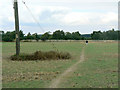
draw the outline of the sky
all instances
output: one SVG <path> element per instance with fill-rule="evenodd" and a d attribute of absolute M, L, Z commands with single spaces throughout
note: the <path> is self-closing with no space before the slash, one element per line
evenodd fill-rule
<path fill-rule="evenodd" d="M 66 32 L 74 32 L 78 31 L 82 34 L 89 34 L 93 32 L 94 31 L 100 31 L 98 30 L 105 31 L 110 30 L 113 28 L 117 30 L 118 28 L 118 2 L 119 0 L 18 0 L 19 10 L 19 16 L 20 30 L 21 30 L 26 34 L 29 32 L 33 33 L 37 33 L 42 34 L 46 32 L 50 31 L 51 33 L 57 30 L 63 30 Z M 13 31 L 14 29 L 14 17 L 13 0 L 0 0 L 0 30 L 7 31 Z M 24 1 L 27 6 L 29 9 L 29 11 L 26 7 L 22 2 L 23 1 Z"/>

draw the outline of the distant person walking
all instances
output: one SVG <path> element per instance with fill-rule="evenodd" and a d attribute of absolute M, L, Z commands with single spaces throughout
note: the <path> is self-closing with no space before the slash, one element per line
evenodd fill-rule
<path fill-rule="evenodd" d="M 88 43 L 88 41 L 86 41 L 86 46 Z"/>

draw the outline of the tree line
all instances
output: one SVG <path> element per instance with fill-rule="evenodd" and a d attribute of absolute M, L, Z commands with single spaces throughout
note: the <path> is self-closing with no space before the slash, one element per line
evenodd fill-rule
<path fill-rule="evenodd" d="M 118 40 L 118 32 L 120 31 L 116 30 L 112 29 L 113 30 L 103 31 L 105 32 L 98 31 L 94 31 L 92 32 L 94 33 L 88 34 L 81 35 L 79 31 L 70 33 L 71 32 L 65 32 L 62 30 L 57 30 L 54 32 L 52 33 L 54 34 L 50 34 L 50 32 L 47 32 L 41 35 L 36 33 L 32 34 L 29 32 L 26 36 L 21 29 L 19 32 L 20 38 L 20 40 L 27 40 L 25 41 L 30 40 L 34 40 L 38 41 L 40 40 L 44 41 L 49 40 Z M 5 33 L 6 32 L 2 31 L 1 30 L 0 35 L 2 35 L 2 41 L 9 42 L 15 41 L 15 37 L 16 35 L 15 36 L 15 31 L 9 32 L 9 31 Z"/>
<path fill-rule="evenodd" d="M 118 38 L 120 31 L 118 30 L 115 31 L 114 29 L 110 30 L 109 30 L 105 32 L 104 30 L 104 32 L 98 31 L 93 31 L 93 33 L 91 35 L 91 39 L 96 40 L 118 40 Z"/>

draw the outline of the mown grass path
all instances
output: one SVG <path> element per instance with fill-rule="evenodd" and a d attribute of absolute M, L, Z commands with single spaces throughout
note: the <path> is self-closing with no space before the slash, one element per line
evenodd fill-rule
<path fill-rule="evenodd" d="M 80 58 L 80 60 L 74 64 L 66 70 L 57 78 L 53 80 L 49 87 L 50 88 L 58 88 L 60 83 L 62 83 L 63 79 L 64 80 L 67 75 L 74 71 L 77 67 L 77 65 L 78 65 L 82 62 L 84 61 L 84 48 L 86 47 L 83 47 L 82 52 Z"/>

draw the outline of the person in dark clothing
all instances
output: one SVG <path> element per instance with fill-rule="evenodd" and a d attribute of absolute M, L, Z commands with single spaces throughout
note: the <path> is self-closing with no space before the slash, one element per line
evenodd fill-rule
<path fill-rule="evenodd" d="M 88 43 L 88 41 L 86 41 L 86 46 Z"/>

